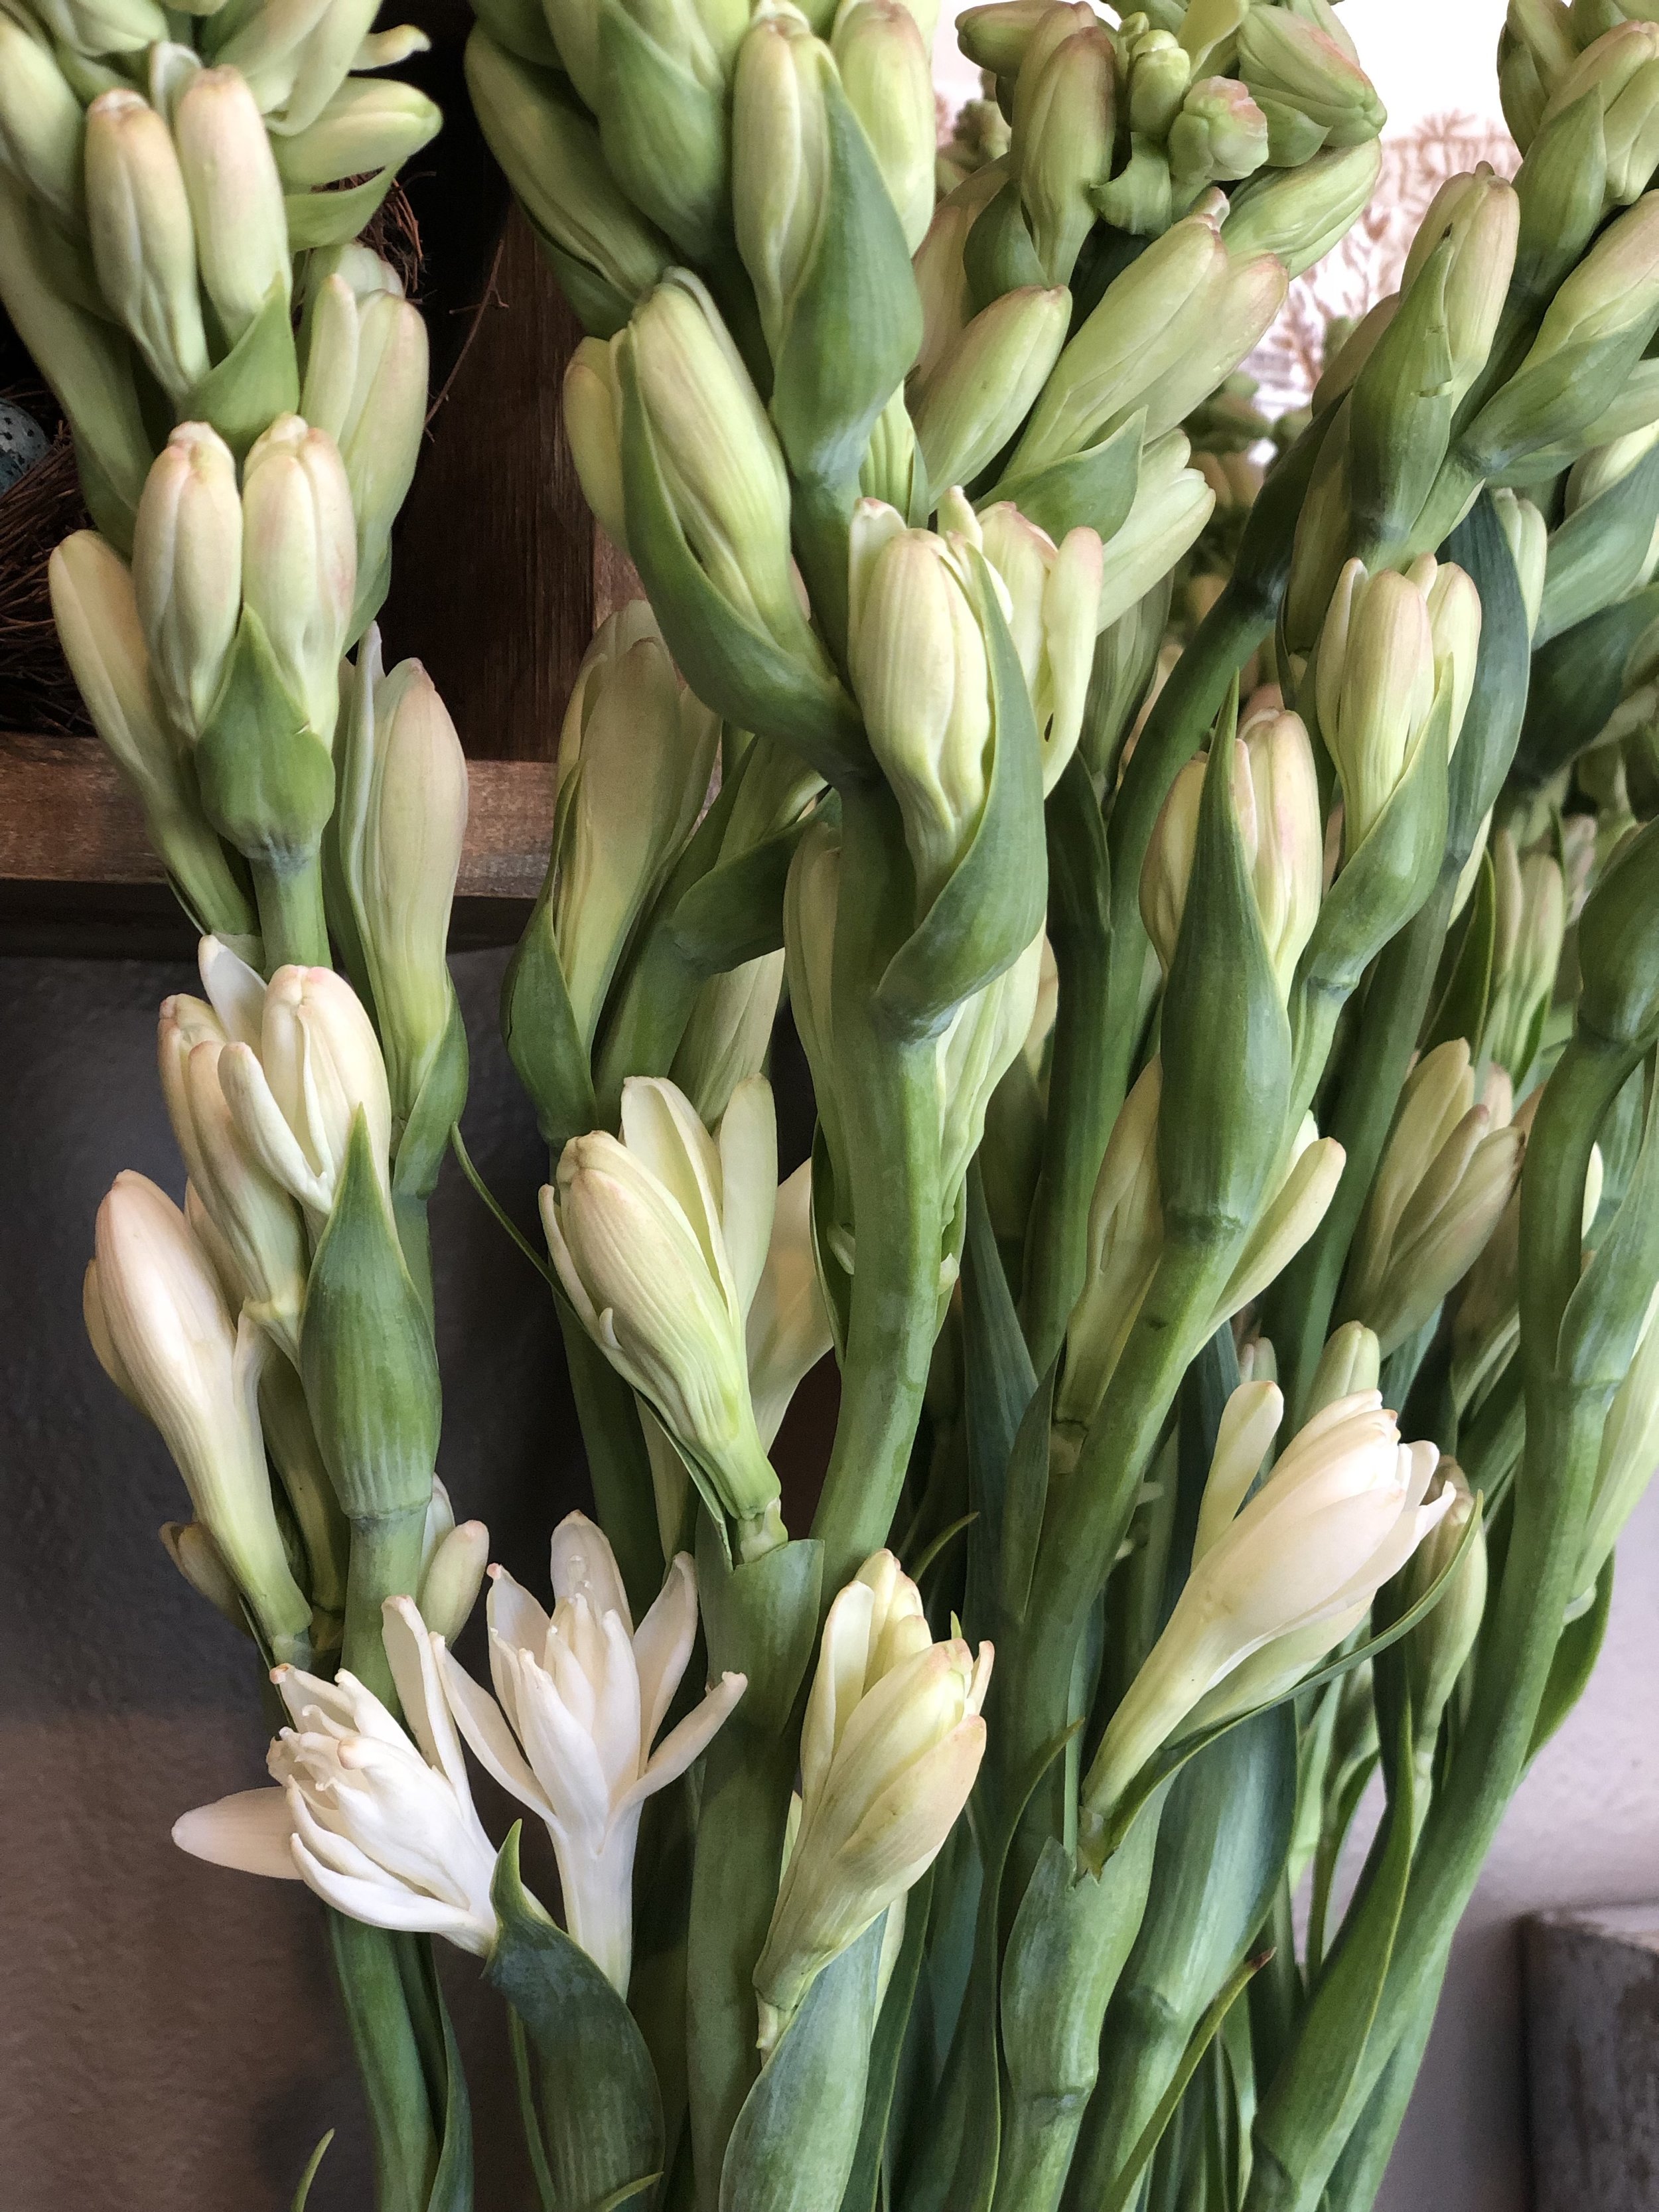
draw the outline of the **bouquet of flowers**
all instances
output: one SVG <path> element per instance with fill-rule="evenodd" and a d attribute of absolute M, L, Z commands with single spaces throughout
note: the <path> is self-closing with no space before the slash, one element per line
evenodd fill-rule
<path fill-rule="evenodd" d="M 587 334 L 563 369 L 564 422 L 586 500 L 645 588 L 594 637 L 564 715 L 548 878 L 506 979 L 503 1030 L 550 1152 L 541 1222 L 595 1501 L 551 1532 L 551 1602 L 491 1569 L 485 1686 L 452 1650 L 483 1585 L 489 1539 L 444 1492 L 426 1208 L 465 1098 L 467 1055 L 444 952 L 467 796 L 456 733 L 418 663 L 384 669 L 374 624 L 426 403 L 422 319 L 360 231 L 437 112 L 383 74 L 421 42 L 359 0 L 8 0 L 0 13 L 0 296 L 69 416 L 93 519 L 53 556 L 52 599 L 69 663 L 201 936 L 201 990 L 161 1008 L 160 1075 L 188 1178 L 184 1206 L 129 1173 L 100 1209 L 85 1321 L 105 1369 L 167 1439 L 191 1507 L 163 1541 L 275 1685 L 270 1784 L 180 1817 L 185 1850 L 310 1886 L 322 1900 L 375 2138 L 380 2212 L 457 2212 L 472 2202 L 470 2107 L 431 1939 L 471 1953 L 509 2009 L 531 2171 L 548 2211 L 1356 2212 L 1371 2203 L 1424 2048 L 1451 1938 L 1508 1798 L 1595 1664 L 1620 1529 L 1659 1455 L 1659 31 L 1633 0 L 1513 0 L 1497 64 L 1520 171 L 1454 175 L 1423 217 L 1398 288 L 1334 345 L 1306 418 L 1268 440 L 1236 372 L 1377 182 L 1382 108 L 1328 0 L 992 0 L 957 24 L 987 92 L 938 149 L 927 0 L 478 0 L 466 71 L 478 119 Z M 772 1446 L 805 1374 L 833 1355 L 840 1395 L 817 1510 L 788 1528 Z M 811 1158 L 781 1176 L 767 1059 L 785 997 L 817 1107 Z M 546 1827 L 558 1875 L 540 1899 L 473 1807 L 476 1767 Z M 1336 1866 L 1375 1776 L 1383 1808 L 1351 1899 Z"/>

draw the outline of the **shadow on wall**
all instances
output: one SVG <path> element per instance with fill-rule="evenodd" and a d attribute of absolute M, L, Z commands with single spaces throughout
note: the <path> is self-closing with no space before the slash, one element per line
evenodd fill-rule
<path fill-rule="evenodd" d="M 367 2132 L 329 1979 L 319 1909 L 307 1890 L 204 1867 L 173 1850 L 168 1830 L 180 1810 L 260 1781 L 266 1731 L 252 1650 L 177 1577 L 155 1537 L 163 1521 L 184 1517 L 184 1492 L 160 1441 L 101 1376 L 80 1326 L 80 1285 L 97 1203 L 118 1170 L 134 1166 L 181 1196 L 182 1177 L 154 1076 L 155 1012 L 167 992 L 192 987 L 188 971 L 160 963 L 0 959 L 0 1023 L 10 1066 L 0 1097 L 0 1340 L 7 1348 L 0 1410 L 0 1481 L 7 1533 L 0 1552 L 0 2114 L 8 2212 L 52 2212 L 62 2203 L 119 2205 L 125 2212 L 285 2212 L 306 2158 L 326 2128 L 339 2130 L 311 2197 L 311 2212 L 359 2212 L 372 2199 Z M 537 1589 L 546 1584 L 548 1530 L 586 1494 L 581 1453 L 548 1294 L 452 1170 L 432 1209 L 446 1408 L 440 1467 L 460 1516 L 485 1519 L 496 1557 Z M 528 1234 L 545 1164 L 532 1119 L 496 1038 L 495 1005 L 504 955 L 469 954 L 455 963 L 475 1057 L 466 1132 L 479 1168 Z M 466 1959 L 440 1946 L 468 2061 L 479 2144 L 478 2203 L 501 2212 L 532 2206 L 501 2010 Z M 481 1607 L 461 1655 L 482 1670 Z M 479 1793 L 486 1825 L 502 1834 L 507 1810 Z"/>

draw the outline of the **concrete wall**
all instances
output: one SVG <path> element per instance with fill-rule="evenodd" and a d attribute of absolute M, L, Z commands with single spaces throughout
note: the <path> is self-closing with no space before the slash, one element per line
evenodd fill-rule
<path fill-rule="evenodd" d="M 305 1891 L 202 1867 L 173 1850 L 167 1831 L 179 1810 L 260 1779 L 264 1734 L 249 1650 L 176 1578 L 154 1534 L 183 1504 L 179 1482 L 156 1440 L 99 1373 L 80 1329 L 79 1287 L 96 1202 L 119 1167 L 136 1166 L 176 1189 L 179 1176 L 152 1075 L 155 1007 L 188 975 L 158 963 L 1 959 L 0 1340 L 7 1346 L 0 1419 L 0 2090 L 5 2212 L 54 2212 L 65 2203 L 160 2212 L 282 2212 L 307 2153 L 326 2126 L 341 2129 L 312 2200 L 315 2212 L 362 2212 L 368 2160 L 349 2063 L 334 2022 L 316 1907 Z M 1526 2203 L 1513 1917 L 1537 1905 L 1609 1901 L 1659 1893 L 1659 1753 L 1652 1719 L 1659 1663 L 1659 1507 L 1640 1516 L 1625 1551 L 1605 1664 L 1587 1701 L 1543 1758 L 1510 1814 L 1455 1962 L 1443 2020 L 1383 2203 L 1393 2212 L 1522 2212 Z M 460 1510 L 489 1521 L 497 1557 L 539 1583 L 548 1528 L 580 1495 L 580 1453 L 545 1295 L 453 1176 L 434 1208 L 447 1410 L 441 1468 Z M 468 1137 L 487 1177 L 527 1224 L 542 1166 L 534 1130 L 494 1038 L 499 958 L 477 954 L 459 963 L 476 1056 Z M 473 2002 L 471 1963 L 448 1952 L 445 1968 L 467 2040 L 481 2149 L 480 2207 L 516 2212 L 532 2204 L 493 2004 Z"/>

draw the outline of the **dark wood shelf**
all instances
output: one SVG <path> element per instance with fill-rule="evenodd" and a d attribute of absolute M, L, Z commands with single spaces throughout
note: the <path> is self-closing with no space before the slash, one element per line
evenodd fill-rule
<path fill-rule="evenodd" d="M 147 839 L 142 812 L 97 741 L 0 734 L 0 951 L 64 953 L 101 957 L 165 957 L 189 951 L 193 939 Z M 553 817 L 553 769 L 547 761 L 470 759 L 470 810 L 451 943 L 459 950 L 511 944 L 520 933 L 544 873 Z"/>

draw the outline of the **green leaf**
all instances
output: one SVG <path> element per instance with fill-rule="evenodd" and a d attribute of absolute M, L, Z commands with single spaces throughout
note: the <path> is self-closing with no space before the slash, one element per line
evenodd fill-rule
<path fill-rule="evenodd" d="M 1104 440 L 1079 453 L 1022 476 L 1006 477 L 976 505 L 981 509 L 996 501 L 1009 500 L 1058 544 L 1075 526 L 1091 526 L 1106 541 L 1114 537 L 1129 516 L 1138 484 L 1146 413 L 1142 409 Z"/>
<path fill-rule="evenodd" d="M 857 2148 L 839 2212 L 879 2212 L 885 2142 L 899 2069 L 929 1933 L 934 1869 L 930 1866 L 906 1896 L 904 1936 L 882 2004 L 869 2057 L 864 2108 Z"/>
<path fill-rule="evenodd" d="M 562 2212 L 602 2212 L 643 2198 L 659 2176 L 663 2153 L 662 2115 L 656 2078 L 642 2037 L 625 2003 L 592 1960 L 558 1928 L 522 1885 L 519 1866 L 520 1824 L 514 1823 L 499 1856 L 490 1893 L 501 1929 L 485 1969 L 488 1978 L 521 2017 L 544 2072 L 540 2094 L 546 2154 Z"/>
<path fill-rule="evenodd" d="M 1425 1030 L 1419 1048 L 1424 1053 L 1447 1041 L 1464 1037 L 1478 1047 L 1489 1006 L 1495 936 L 1495 872 L 1489 854 L 1482 854 L 1463 935 L 1444 991 Z"/>
<path fill-rule="evenodd" d="M 501 1031 L 515 1070 L 535 1109 L 538 1129 L 556 1158 L 570 1138 L 593 1129 L 599 1123 L 587 1051 L 581 1038 L 558 957 L 553 930 L 551 869 L 502 981 Z"/>
<path fill-rule="evenodd" d="M 465 1023 L 452 986 L 449 1017 L 441 1042 L 427 1071 L 397 1144 L 392 1179 L 394 1194 L 423 1200 L 430 1196 L 466 1099 L 469 1075 L 469 1056 Z"/>
<path fill-rule="evenodd" d="M 428 1945 L 425 1957 L 441 2034 L 444 2085 L 441 2150 L 428 2203 L 428 2212 L 471 2212 L 473 2199 L 473 2132 L 470 2102 L 459 2048 Z"/>
<path fill-rule="evenodd" d="M 1556 1362 L 1557 1374 L 1579 1386 L 1615 1390 L 1624 1380 L 1638 1347 L 1656 1281 L 1659 1281 L 1659 1089 L 1650 1094 L 1644 1143 L 1623 1199 L 1568 1298 L 1559 1329 Z"/>
<path fill-rule="evenodd" d="M 712 1530 L 700 1527 L 698 1544 L 699 1593 L 711 1675 L 733 1671 L 744 1673 L 750 1683 L 740 1708 L 740 1723 L 744 1731 L 780 1737 L 791 1725 L 796 1696 L 817 1648 L 823 1549 L 815 1539 L 796 1539 L 742 1565 L 729 1565 L 718 1557 Z"/>
<path fill-rule="evenodd" d="M 290 250 L 296 252 L 310 248 L 348 243 L 357 238 L 386 198 L 396 175 L 389 166 L 359 184 L 343 189 L 312 191 L 284 196 Z"/>
<path fill-rule="evenodd" d="M 304 711 L 289 692 L 258 617 L 250 607 L 243 609 L 228 668 L 193 755 L 204 809 L 217 830 L 239 851 L 277 870 L 295 869 L 317 854 L 335 802 L 334 766 L 329 746 L 308 726 Z"/>
<path fill-rule="evenodd" d="M 969 1616 L 989 1632 L 994 1625 L 988 1604 L 1003 1577 L 1000 1565 L 1010 1461 L 1036 1394 L 1036 1382 L 986 1206 L 982 1180 L 976 1163 L 969 1170 L 963 1270 L 963 1360 L 969 1501 L 976 1517 L 970 1548 Z"/>
<path fill-rule="evenodd" d="M 1525 790 L 1540 789 L 1596 739 L 1620 701 L 1626 663 L 1632 647 L 1659 614 L 1659 585 L 1652 585 L 1557 635 L 1533 658 L 1530 694 L 1515 764 L 1516 777 Z"/>
<path fill-rule="evenodd" d="M 1045 286 L 1048 280 L 1026 226 L 1018 181 L 1011 179 L 976 216 L 963 246 L 963 263 L 974 311 L 977 313 L 1010 290 Z"/>
<path fill-rule="evenodd" d="M 427 1315 L 404 1262 L 386 1197 L 380 1183 L 364 1113 L 357 1110 L 335 1201 L 312 1263 L 301 1325 L 301 1362 L 306 1395 L 321 1450 L 342 1509 L 353 1521 L 419 1510 L 430 1498 L 440 1427 L 440 1388 L 435 1350 Z"/>
<path fill-rule="evenodd" d="M 857 2154 L 864 2112 L 871 2044 L 876 2024 L 878 1977 L 885 1914 L 819 1974 L 746 2098 L 730 2136 L 720 2178 L 719 2212 L 837 2212 Z"/>
<path fill-rule="evenodd" d="M 291 2205 L 290 2212 L 304 2212 L 310 2190 L 324 2157 L 334 2139 L 336 2130 L 331 2127 L 322 2136 L 304 2168 Z"/>
<path fill-rule="evenodd" d="M 830 781 L 868 769 L 869 747 L 856 708 L 827 666 L 808 665 L 733 607 L 706 575 L 690 549 L 664 483 L 651 424 L 641 401 L 636 368 L 623 348 L 621 367 L 623 407 L 622 444 L 629 548 L 674 659 L 696 696 L 738 727 L 765 733 L 793 745 Z"/>
<path fill-rule="evenodd" d="M 1587 1686 L 1602 1646 L 1610 1610 L 1615 1559 L 1610 1553 L 1597 1578 L 1593 1601 L 1586 1611 L 1565 1627 L 1559 1641 L 1528 1751 L 1528 1763 L 1534 1759 L 1569 1715 Z"/>
<path fill-rule="evenodd" d="M 976 605 L 988 647 L 993 708 L 992 763 L 984 809 L 967 850 L 919 926 L 893 955 L 876 991 L 878 1013 L 902 1038 L 915 1042 L 940 1031 L 961 1002 L 1005 971 L 1031 943 L 1044 921 L 1048 890 L 1041 750 L 1032 707 L 1019 659 L 983 557 L 971 551 Z"/>
<path fill-rule="evenodd" d="M 776 356 L 770 412 L 796 480 L 839 488 L 854 484 L 877 419 L 916 358 L 923 337 L 921 301 L 900 222 L 869 143 L 834 73 L 827 71 L 823 84 L 826 161 L 819 228 L 810 264 L 788 305 L 787 324 Z"/>
<path fill-rule="evenodd" d="M 680 955 L 699 979 L 723 973 L 781 948 L 783 944 L 783 898 L 789 867 L 807 824 L 802 822 L 708 871 L 679 899 L 668 926 Z"/>
<path fill-rule="evenodd" d="M 1526 713 L 1532 671 L 1532 642 L 1518 574 L 1490 493 L 1484 494 L 1441 548 L 1441 556 L 1462 567 L 1474 580 L 1480 598 L 1482 617 L 1473 691 L 1448 771 L 1447 864 L 1461 870 L 1473 849 L 1481 823 L 1492 806 L 1512 764 Z"/>
<path fill-rule="evenodd" d="M 1623 598 L 1639 581 L 1659 513 L 1659 448 L 1654 449 L 1610 488 L 1566 517 L 1550 536 L 1546 577 L 1534 647 L 1540 650 L 1556 636 Z"/>
<path fill-rule="evenodd" d="M 228 355 L 193 388 L 181 412 L 190 419 L 210 422 L 240 461 L 256 440 L 278 416 L 297 410 L 301 385 L 289 297 L 284 286 L 275 281 L 260 309 Z"/>
<path fill-rule="evenodd" d="M 1004 1495 L 1000 1548 L 1000 1603 L 1011 1618 L 1024 1622 L 1048 1498 L 1052 1406 L 1060 1355 L 1057 1353 L 1027 1405 L 1009 1457 Z"/>

